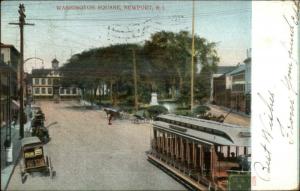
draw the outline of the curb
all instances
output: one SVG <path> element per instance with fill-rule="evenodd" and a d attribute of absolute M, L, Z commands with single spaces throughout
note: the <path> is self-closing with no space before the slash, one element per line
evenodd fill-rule
<path fill-rule="evenodd" d="M 15 162 L 15 163 L 11 165 L 13 166 L 11 171 L 9 175 L 6 183 L 4 183 L 5 185 L 3 190 L 6 191 L 11 179 L 11 178 L 15 171 L 16 165 L 17 167 L 20 160 L 21 154 L 21 144 L 20 146 L 19 151 L 17 151 Z M 24 124 L 24 128 L 25 130 L 25 125 L 28 124 L 29 122 L 26 122 L 28 123 Z M 30 124 L 31 124 L 31 120 L 30 119 Z M 2 181 L 1 184 L 3 184 L 3 183 Z"/>
<path fill-rule="evenodd" d="M 14 166 L 13 164 L 13 168 L 10 174 L 7 182 L 4 188 L 4 191 L 6 191 L 9 184 L 12 176 L 14 173 L 15 169 L 19 162 L 21 154 L 21 148 L 20 150 L 16 160 Z"/>

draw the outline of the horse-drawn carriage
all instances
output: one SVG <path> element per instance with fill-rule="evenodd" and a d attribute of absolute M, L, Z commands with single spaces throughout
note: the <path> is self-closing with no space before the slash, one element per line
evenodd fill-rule
<path fill-rule="evenodd" d="M 34 115 L 34 117 L 32 121 L 32 131 L 31 136 L 36 136 L 44 143 L 48 142 L 50 139 L 49 133 L 48 129 L 44 126 L 45 116 L 43 112 L 42 112 L 40 108 Z"/>
<path fill-rule="evenodd" d="M 21 178 L 23 184 L 26 180 L 28 175 L 32 175 L 32 173 L 37 172 L 43 173 L 50 176 L 52 179 L 56 174 L 56 173 L 53 169 L 53 168 L 50 157 L 46 156 L 45 157 L 43 144 L 38 137 L 27 137 L 22 139 L 21 144 L 22 148 L 21 152 L 22 156 L 20 164 Z"/>

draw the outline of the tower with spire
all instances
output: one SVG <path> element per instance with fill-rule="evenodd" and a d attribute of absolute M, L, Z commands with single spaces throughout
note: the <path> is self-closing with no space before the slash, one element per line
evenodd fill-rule
<path fill-rule="evenodd" d="M 55 71 L 56 70 L 59 68 L 59 62 L 55 57 L 52 61 L 52 67 Z"/>

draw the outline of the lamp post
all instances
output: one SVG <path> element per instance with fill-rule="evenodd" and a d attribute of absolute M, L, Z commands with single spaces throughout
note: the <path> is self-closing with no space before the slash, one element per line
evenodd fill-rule
<path fill-rule="evenodd" d="M 25 8 L 24 4 L 20 4 L 19 7 L 18 14 L 19 12 L 19 22 L 17 23 L 10 23 L 8 24 L 14 25 L 18 25 L 20 28 L 20 56 L 21 60 L 20 65 L 20 103 L 20 138 L 23 138 L 24 136 L 24 127 L 23 114 L 24 110 L 23 103 L 23 76 L 24 70 L 23 72 L 24 58 L 24 26 L 27 25 L 33 25 L 35 24 L 27 23 L 25 21 L 26 16 L 25 13 Z"/>
<path fill-rule="evenodd" d="M 42 61 L 42 66 L 44 66 L 44 60 L 38 57 L 30 57 L 26 59 L 25 59 L 23 64 L 24 64 L 28 61 L 34 59 L 36 59 Z M 26 79 L 26 97 L 27 105 L 29 103 L 28 94 L 28 82 Z"/>

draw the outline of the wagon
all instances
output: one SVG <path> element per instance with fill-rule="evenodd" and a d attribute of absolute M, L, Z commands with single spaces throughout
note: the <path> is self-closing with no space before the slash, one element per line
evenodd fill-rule
<path fill-rule="evenodd" d="M 56 173 L 53 169 L 53 168 L 50 157 L 44 155 L 44 149 L 43 144 L 38 137 L 27 137 L 22 139 L 21 144 L 22 148 L 21 153 L 22 156 L 20 164 L 21 178 L 23 184 L 26 180 L 28 175 L 32 175 L 32 173 L 37 172 L 39 172 L 49 176 L 52 178 L 54 177 Z"/>

